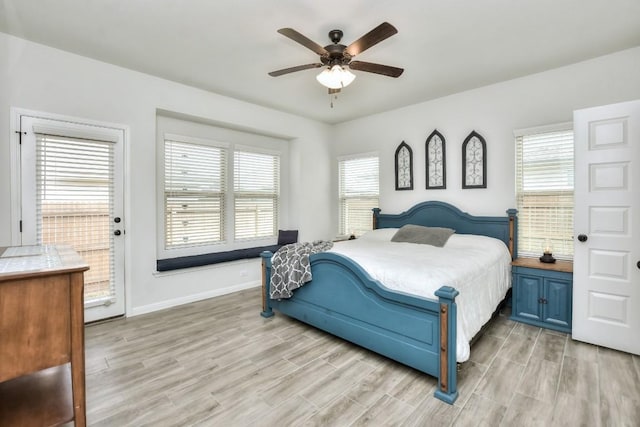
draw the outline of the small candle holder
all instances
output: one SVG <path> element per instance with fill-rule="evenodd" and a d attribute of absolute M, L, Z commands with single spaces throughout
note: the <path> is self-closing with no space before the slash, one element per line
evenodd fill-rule
<path fill-rule="evenodd" d="M 543 254 L 539 259 L 541 262 L 546 263 L 554 263 L 557 261 L 556 260 L 553 256 L 550 248 L 545 248 L 543 252 Z"/>

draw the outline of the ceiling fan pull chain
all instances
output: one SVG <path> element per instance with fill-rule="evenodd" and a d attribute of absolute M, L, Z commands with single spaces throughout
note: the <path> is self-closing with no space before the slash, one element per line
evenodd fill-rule
<path fill-rule="evenodd" d="M 329 93 L 330 99 L 330 107 L 332 108 L 334 107 L 333 100 L 334 99 L 338 100 L 336 99 L 338 98 L 337 94 L 335 94 Z M 333 98 L 332 96 L 333 94 Z"/>

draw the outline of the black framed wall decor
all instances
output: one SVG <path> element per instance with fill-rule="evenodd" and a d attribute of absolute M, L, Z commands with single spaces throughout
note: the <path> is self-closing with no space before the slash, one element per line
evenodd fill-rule
<path fill-rule="evenodd" d="M 426 141 L 425 145 L 426 185 L 426 189 L 446 189 L 446 141 L 442 134 L 435 129 L 429 136 Z"/>
<path fill-rule="evenodd" d="M 413 190 L 413 155 L 411 147 L 403 141 L 396 150 L 395 155 L 395 186 L 396 190 Z"/>
<path fill-rule="evenodd" d="M 462 174 L 462 189 L 487 188 L 487 183 L 486 142 L 482 136 L 473 130 L 465 139 L 462 146 L 462 157 L 463 161 Z"/>

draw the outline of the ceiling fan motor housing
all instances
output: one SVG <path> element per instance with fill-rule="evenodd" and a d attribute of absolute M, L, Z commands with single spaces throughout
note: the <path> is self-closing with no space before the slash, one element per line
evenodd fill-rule
<path fill-rule="evenodd" d="M 345 45 L 339 43 L 343 36 L 343 32 L 337 28 L 329 32 L 328 35 L 333 44 L 325 46 L 324 48 L 328 53 L 328 55 L 322 55 L 320 59 L 322 63 L 329 66 L 338 65 L 348 65 L 352 57 L 345 51 L 346 47 Z"/>
<path fill-rule="evenodd" d="M 320 57 L 321 62 L 326 65 L 332 66 L 333 65 L 346 65 L 350 62 L 352 57 L 347 53 L 343 50 L 347 47 L 341 44 L 326 45 L 325 48 L 329 55 L 324 55 Z"/>

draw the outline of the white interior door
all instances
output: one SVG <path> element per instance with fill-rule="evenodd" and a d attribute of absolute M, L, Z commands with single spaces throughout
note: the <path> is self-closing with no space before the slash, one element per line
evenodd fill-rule
<path fill-rule="evenodd" d="M 64 244 L 72 246 L 91 268 L 85 274 L 85 322 L 123 315 L 125 310 L 124 277 L 123 159 L 124 130 L 27 116 L 20 116 L 21 137 L 20 152 L 21 186 L 21 245 Z"/>
<path fill-rule="evenodd" d="M 640 115 L 640 101 L 635 101 L 574 111 L 575 153 L 575 206 L 574 235 L 575 241 L 573 303 L 573 338 L 579 340 L 640 355 Z"/>

